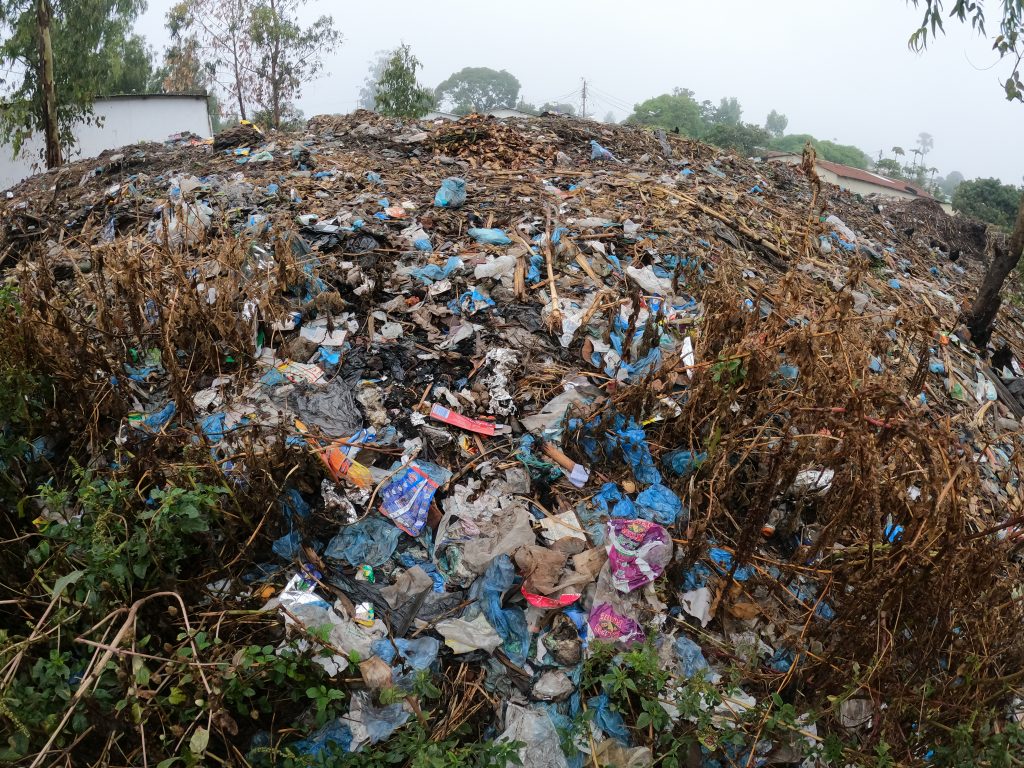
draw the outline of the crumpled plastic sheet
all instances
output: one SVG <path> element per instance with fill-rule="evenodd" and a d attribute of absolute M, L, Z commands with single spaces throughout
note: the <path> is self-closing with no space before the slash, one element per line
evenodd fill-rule
<path fill-rule="evenodd" d="M 587 700 L 587 710 L 592 713 L 592 722 L 607 736 L 614 739 L 626 747 L 630 744 L 629 734 L 623 717 L 621 713 L 612 709 L 609 697 L 605 692 Z"/>
<path fill-rule="evenodd" d="M 327 723 L 308 737 L 291 745 L 291 749 L 298 754 L 317 756 L 329 750 L 351 752 L 353 738 L 352 733 L 348 726 L 340 718 Z"/>
<path fill-rule="evenodd" d="M 615 426 L 606 437 L 606 449 L 610 456 L 615 448 L 620 448 L 637 482 L 649 485 L 661 483 L 661 476 L 656 467 L 647 442 L 645 432 L 632 417 L 627 422 L 622 416 L 617 414 L 614 422 Z"/>
<path fill-rule="evenodd" d="M 390 665 L 395 665 L 396 658 L 414 670 L 427 669 L 436 661 L 441 644 L 435 637 L 422 637 L 413 640 L 398 638 L 393 641 L 386 639 L 375 640 L 371 646 L 372 652 Z"/>
<path fill-rule="evenodd" d="M 662 465 L 670 472 L 681 477 L 685 477 L 695 471 L 707 458 L 707 453 L 703 452 L 696 452 L 688 450 L 677 450 L 666 453 L 662 457 Z"/>
<path fill-rule="evenodd" d="M 437 623 L 436 629 L 445 639 L 445 644 L 456 654 L 468 653 L 477 650 L 483 650 L 490 653 L 503 644 L 503 640 L 490 624 L 483 613 L 479 613 L 471 622 L 461 618 L 444 620 Z"/>
<path fill-rule="evenodd" d="M 731 569 L 733 564 L 733 555 L 726 550 L 712 546 L 709 550 L 708 556 L 719 569 L 713 570 L 710 566 L 698 561 L 684 576 L 683 587 L 685 591 L 691 591 L 706 587 L 712 572 L 721 575 L 727 574 Z M 733 577 L 735 581 L 746 581 L 754 575 L 755 571 L 751 566 L 739 566 Z"/>
<path fill-rule="evenodd" d="M 523 610 L 515 607 L 502 608 L 501 604 L 503 593 L 511 587 L 515 579 L 515 568 L 510 557 L 506 554 L 501 554 L 494 559 L 482 578 L 476 581 L 470 591 L 470 596 L 478 599 L 483 614 L 494 629 L 503 639 L 502 649 L 513 664 L 521 667 L 526 661 L 530 646 L 531 636 Z M 462 618 L 467 618 L 474 606 L 470 606 Z"/>
<path fill-rule="evenodd" d="M 400 727 L 408 721 L 411 713 L 401 704 L 394 704 L 378 707 L 372 706 L 370 695 L 363 690 L 352 694 L 350 711 L 340 719 L 350 730 L 352 734 L 351 751 L 356 752 L 364 745 L 372 745 L 387 739 Z"/>
<path fill-rule="evenodd" d="M 653 521 L 665 526 L 673 525 L 681 515 L 687 520 L 689 515 L 678 496 L 670 489 L 660 484 L 655 484 L 642 491 L 636 498 L 637 517 Z"/>
<path fill-rule="evenodd" d="M 495 245 L 508 245 L 512 242 L 508 235 L 501 229 L 492 228 L 469 228 L 466 233 L 480 244 Z"/>
<path fill-rule="evenodd" d="M 688 637 L 682 635 L 675 640 L 674 649 L 678 659 L 681 672 L 687 679 L 691 678 L 700 673 L 710 669 L 709 665 L 703 654 L 700 646 Z"/>
<path fill-rule="evenodd" d="M 525 745 L 518 751 L 522 768 L 568 768 L 560 743 L 560 737 L 546 710 L 540 707 L 526 707 L 513 703 L 508 703 L 505 714 L 506 730 L 497 738 L 498 742 L 521 742 Z"/>
<path fill-rule="evenodd" d="M 328 437 L 347 437 L 359 431 L 362 427 L 363 419 L 351 388 L 345 380 L 339 377 L 324 386 L 308 386 L 297 390 L 289 396 L 290 403 L 298 416 L 306 426 L 318 428 Z"/>
<path fill-rule="evenodd" d="M 590 140 L 591 150 L 591 160 L 606 160 L 617 161 L 617 159 L 613 153 L 601 145 L 595 140 Z"/>
<path fill-rule="evenodd" d="M 661 575 L 672 556 L 673 544 L 667 531 L 661 525 L 640 519 L 630 520 L 613 520 L 608 523 L 607 545 L 611 579 L 616 589 L 624 593 L 631 592 L 656 580 Z"/>
<path fill-rule="evenodd" d="M 602 513 L 611 517 L 624 519 L 637 517 L 636 508 L 632 500 L 620 489 L 616 483 L 610 482 L 604 484 L 592 500 L 596 508 L 600 509 Z"/>
<path fill-rule="evenodd" d="M 345 526 L 337 535 L 332 538 L 324 552 L 325 557 L 335 560 L 347 562 L 352 566 L 367 565 L 377 567 L 384 564 L 394 554 L 402 531 L 383 518 L 375 515 L 371 515 L 353 524 Z"/>
<path fill-rule="evenodd" d="M 423 267 L 413 269 L 408 273 L 413 277 L 420 281 L 425 285 L 430 285 L 445 279 L 451 275 L 451 273 L 463 266 L 463 262 L 460 257 L 450 256 L 443 267 L 435 264 L 429 264 Z"/>
<path fill-rule="evenodd" d="M 466 181 L 458 177 L 450 177 L 444 179 L 434 198 L 434 206 L 442 208 L 455 208 L 460 207 L 465 203 L 467 198 L 466 189 Z"/>

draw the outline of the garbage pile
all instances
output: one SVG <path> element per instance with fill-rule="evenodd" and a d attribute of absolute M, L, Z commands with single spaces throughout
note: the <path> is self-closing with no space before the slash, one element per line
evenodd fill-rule
<path fill-rule="evenodd" d="M 949 728 L 979 701 L 1012 706 L 1004 681 L 1022 661 L 1018 560 L 1022 316 L 1010 301 L 999 316 L 994 365 L 970 346 L 959 317 L 984 272 L 984 239 L 972 224 L 951 224 L 916 203 L 879 205 L 828 186 L 813 208 L 810 180 L 787 166 L 751 162 L 675 136 L 554 116 L 505 122 L 474 116 L 451 124 L 405 122 L 360 113 L 311 119 L 304 135 L 268 134 L 246 126 L 211 144 L 141 145 L 32 178 L 5 194 L 0 249 L 22 354 L 51 385 L 50 408 L 67 431 L 34 435 L 29 462 L 67 484 L 71 462 L 146 494 L 179 483 L 185 465 L 223 483 L 232 535 L 207 540 L 204 567 L 164 576 L 187 599 L 191 628 L 164 649 L 186 648 L 197 627 L 230 643 L 255 632 L 269 655 L 307 654 L 343 707 L 335 716 L 284 723 L 245 699 L 246 721 L 221 698 L 179 741 L 200 757 L 324 756 L 375 749 L 416 726 L 437 741 L 469 728 L 478 740 L 511 743 L 527 768 L 612 765 L 821 765 L 836 743 L 851 763 L 885 743 L 902 765 L 934 761 Z M 74 500 L 35 500 L 33 536 L 81 524 Z M 442 682 L 444 702 L 430 714 L 423 675 Z M 148 745 L 150 761 L 175 757 L 174 744 Z M 128 670 L 139 656 L 113 655 Z M 921 707 L 923 690 L 943 706 Z"/>

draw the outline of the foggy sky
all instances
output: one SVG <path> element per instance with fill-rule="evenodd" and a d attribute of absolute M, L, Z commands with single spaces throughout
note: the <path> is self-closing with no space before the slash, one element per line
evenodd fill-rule
<path fill-rule="evenodd" d="M 956 169 L 969 178 L 994 176 L 1018 186 L 1024 177 L 1024 105 L 1006 102 L 999 82 L 1008 74 L 986 42 L 955 21 L 925 53 L 915 55 L 906 44 L 921 15 L 900 0 L 582 0 L 397 0 L 342 3 L 314 0 L 304 9 L 308 20 L 329 12 L 344 35 L 343 45 L 326 60 L 327 75 L 308 85 L 298 104 L 306 115 L 351 111 L 374 53 L 406 42 L 424 65 L 420 79 L 431 87 L 466 65 L 510 70 L 522 82 L 522 97 L 537 105 L 577 91 L 584 76 L 592 87 L 588 112 L 600 119 L 610 110 L 621 120 L 637 102 L 681 86 L 695 91 L 697 100 L 736 96 L 744 107 L 743 120 L 761 124 L 773 108 L 789 116 L 789 131 L 856 145 L 877 160 L 879 150 L 900 146 L 909 151 L 923 130 L 933 134 L 935 145 L 926 162 L 944 175 Z M 173 0 L 152 0 L 137 29 L 161 52 L 168 40 L 162 21 Z"/>

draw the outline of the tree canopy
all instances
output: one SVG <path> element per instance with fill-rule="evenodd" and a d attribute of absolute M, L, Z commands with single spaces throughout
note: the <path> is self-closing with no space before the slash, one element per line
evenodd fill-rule
<path fill-rule="evenodd" d="M 800 154 L 808 141 L 814 146 L 819 157 L 828 161 L 863 169 L 869 168 L 871 164 L 871 158 L 863 151 L 853 145 L 844 145 L 825 140 L 820 140 L 808 134 L 790 134 L 774 140 L 770 143 L 773 149 Z"/>
<path fill-rule="evenodd" d="M 678 129 L 681 134 L 694 138 L 702 136 L 705 128 L 700 105 L 695 101 L 693 91 L 677 88 L 670 94 L 663 94 L 635 105 L 633 113 L 626 119 L 628 123 L 660 127 L 670 131 Z"/>
<path fill-rule="evenodd" d="M 142 38 L 132 34 L 134 21 L 145 6 L 144 0 L 53 0 L 50 30 L 54 63 L 54 82 L 57 95 L 57 119 L 61 144 L 69 147 L 73 142 L 72 128 L 78 121 L 91 119 L 93 100 L 100 95 L 119 92 L 139 93 L 148 89 L 152 72 L 152 55 Z M 28 137 L 43 130 L 43 94 L 40 79 L 40 57 L 37 30 L 36 3 L 32 0 L 7 0 L 0 4 L 0 28 L 6 28 L 10 34 L 0 45 L 0 72 L 7 72 L 5 107 L 0 113 L 0 141 L 12 144 L 16 153 Z"/>
<path fill-rule="evenodd" d="M 1018 210 L 1022 202 L 1022 189 L 1012 185 L 1005 184 L 994 178 L 964 181 L 957 186 L 952 198 L 953 209 L 959 212 L 1006 229 L 1012 227 Z"/>
<path fill-rule="evenodd" d="M 418 118 L 427 113 L 433 105 L 433 91 L 418 84 L 416 74 L 422 65 L 412 53 L 408 45 L 404 44 L 393 51 L 377 83 L 375 107 L 381 114 L 406 118 Z"/>
<path fill-rule="evenodd" d="M 435 88 L 435 97 L 438 104 L 443 105 L 458 114 L 467 114 L 471 112 L 482 112 L 501 107 L 512 108 L 517 104 L 521 85 L 516 77 L 504 70 L 499 71 L 485 67 L 466 67 L 450 76 Z"/>
<path fill-rule="evenodd" d="M 783 136 L 788 125 L 788 119 L 785 115 L 773 110 L 767 116 L 765 128 L 772 137 L 779 138 Z"/>

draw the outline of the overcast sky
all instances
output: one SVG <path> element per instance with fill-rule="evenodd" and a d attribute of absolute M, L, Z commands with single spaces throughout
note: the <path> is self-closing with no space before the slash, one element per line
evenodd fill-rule
<path fill-rule="evenodd" d="M 522 82 L 522 97 L 537 105 L 571 94 L 576 102 L 582 77 L 591 85 L 588 111 L 601 118 L 609 111 L 624 119 L 635 103 L 681 86 L 695 91 L 698 100 L 735 96 L 741 101 L 744 121 L 762 123 L 773 108 L 789 116 L 789 131 L 857 145 L 875 158 L 898 144 L 909 151 L 922 130 L 933 134 L 935 144 L 927 162 L 944 174 L 957 169 L 968 178 L 995 176 L 1015 185 L 1024 181 L 1024 105 L 1005 102 L 999 80 L 1007 75 L 987 43 L 952 21 L 931 49 L 919 55 L 908 50 L 906 43 L 921 15 L 900 0 L 517 0 L 395 0 L 343 3 L 312 0 L 304 10 L 307 20 L 329 12 L 344 35 L 343 45 L 325 61 L 328 75 L 307 86 L 298 104 L 306 115 L 352 111 L 374 52 L 407 42 L 424 65 L 420 78 L 431 87 L 466 65 L 510 70 Z M 159 51 L 168 43 L 162 20 L 173 0 L 151 0 L 138 28 Z"/>

